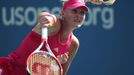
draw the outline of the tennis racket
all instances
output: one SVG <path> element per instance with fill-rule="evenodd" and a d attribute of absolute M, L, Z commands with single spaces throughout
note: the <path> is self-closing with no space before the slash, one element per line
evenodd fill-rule
<path fill-rule="evenodd" d="M 40 45 L 38 47 L 34 52 L 30 54 L 27 60 L 27 70 L 30 75 L 61 75 L 63 74 L 63 70 L 61 65 L 57 58 L 56 57 L 51 50 L 47 41 L 47 28 L 42 28 L 42 41 Z M 41 50 L 41 49 L 43 45 L 45 45 L 47 50 L 45 51 Z"/>
<path fill-rule="evenodd" d="M 98 5 L 102 4 L 109 5 L 113 5 L 114 4 L 116 0 L 81 0 L 85 2 L 85 3 L 90 2 L 94 4 L 98 4 L 96 5 L 100 4 Z M 70 0 L 59 0 L 62 1 L 64 3 L 65 2 Z"/>
<path fill-rule="evenodd" d="M 113 5 L 116 0 L 83 0 L 86 2 L 90 2 L 96 4 L 102 4 L 109 5 Z"/>

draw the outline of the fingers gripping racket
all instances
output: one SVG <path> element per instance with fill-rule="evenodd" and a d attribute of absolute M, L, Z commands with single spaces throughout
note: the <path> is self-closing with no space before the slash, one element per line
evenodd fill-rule
<path fill-rule="evenodd" d="M 59 61 L 58 61 L 56 57 L 51 50 L 48 43 L 47 42 L 47 28 L 42 28 L 42 41 L 38 48 L 32 53 L 30 54 L 27 60 L 27 70 L 30 74 L 31 75 L 61 75 L 63 74 L 63 70 L 61 65 Z M 40 50 L 44 44 L 45 44 L 47 51 Z"/>

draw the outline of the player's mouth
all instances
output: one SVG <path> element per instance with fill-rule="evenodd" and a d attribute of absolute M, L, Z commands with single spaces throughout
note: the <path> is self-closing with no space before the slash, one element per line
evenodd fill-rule
<path fill-rule="evenodd" d="M 74 22 L 79 24 L 80 23 L 82 22 L 78 19 L 74 19 Z"/>

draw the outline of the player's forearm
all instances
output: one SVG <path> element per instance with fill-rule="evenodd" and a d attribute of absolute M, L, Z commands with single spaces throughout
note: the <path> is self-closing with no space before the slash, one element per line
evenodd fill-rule
<path fill-rule="evenodd" d="M 39 24 L 37 24 L 33 29 L 35 32 L 41 35 L 41 25 Z"/>
<path fill-rule="evenodd" d="M 70 66 L 70 65 L 71 64 L 67 63 L 62 65 L 63 69 L 63 75 L 67 75 L 68 70 Z"/>

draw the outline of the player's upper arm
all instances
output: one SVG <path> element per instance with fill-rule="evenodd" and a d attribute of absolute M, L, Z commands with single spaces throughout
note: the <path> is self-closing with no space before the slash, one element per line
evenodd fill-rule
<path fill-rule="evenodd" d="M 79 41 L 73 34 L 72 42 L 70 48 L 69 55 L 70 59 L 74 59 L 73 58 L 75 55 L 79 47 Z"/>
<path fill-rule="evenodd" d="M 69 57 L 66 63 L 62 65 L 64 70 L 64 75 L 66 75 L 70 66 L 70 65 L 72 62 L 72 61 L 76 54 L 79 47 L 79 41 L 73 34 L 72 40 L 71 47 L 70 45 L 69 56 L 68 54 Z"/>

